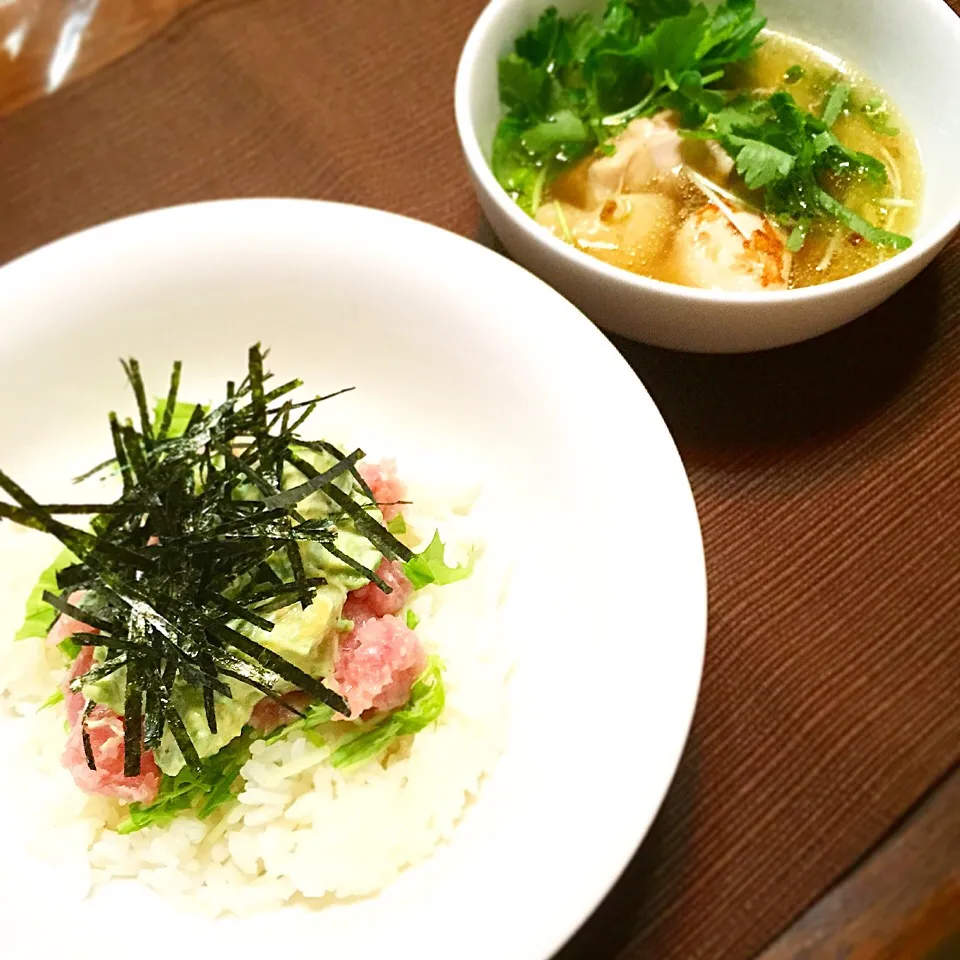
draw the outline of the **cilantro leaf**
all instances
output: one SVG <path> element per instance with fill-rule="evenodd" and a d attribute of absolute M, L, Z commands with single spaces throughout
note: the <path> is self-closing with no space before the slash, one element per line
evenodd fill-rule
<path fill-rule="evenodd" d="M 794 64 L 787 69 L 783 76 L 783 82 L 790 85 L 797 83 L 806 75 L 805 69 L 799 64 Z"/>
<path fill-rule="evenodd" d="M 907 249 L 911 244 L 911 240 L 907 237 L 884 230 L 875 226 L 861 216 L 841 204 L 837 200 L 821 189 L 819 193 L 819 201 L 824 210 L 835 219 L 868 241 L 878 246 L 886 246 L 898 250 Z"/>
<path fill-rule="evenodd" d="M 757 47 L 757 36 L 766 24 L 766 19 L 755 16 L 755 0 L 728 0 L 716 8 L 709 23 L 704 43 L 698 51 L 698 56 L 702 61 L 702 70 L 708 71 L 747 59 Z"/>
<path fill-rule="evenodd" d="M 766 21 L 755 15 L 755 0 L 727 0 L 711 11 L 703 4 L 685 0 L 608 0 L 605 12 L 599 20 L 587 13 L 563 18 L 553 6 L 542 13 L 534 26 L 516 39 L 513 50 L 499 60 L 498 81 L 505 114 L 497 129 L 490 164 L 500 184 L 526 212 L 536 214 L 545 185 L 570 165 L 595 149 L 602 149 L 630 120 L 666 109 L 677 109 L 689 124 L 698 123 L 723 106 L 723 97 L 713 86 L 723 78 L 725 67 L 749 56 Z"/>
<path fill-rule="evenodd" d="M 800 220 L 794 227 L 789 236 L 786 243 L 787 249 L 792 253 L 797 253 L 803 246 L 806 240 L 811 225 L 809 220 Z"/>
<path fill-rule="evenodd" d="M 494 175 L 505 190 L 524 210 L 533 215 L 539 205 L 539 194 L 545 178 L 554 166 L 552 158 L 533 159 L 521 140 L 527 128 L 524 121 L 516 117 L 507 116 L 500 124 L 493 146 L 491 165 Z"/>
<path fill-rule="evenodd" d="M 472 555 L 468 564 L 451 567 L 445 563 L 445 547 L 439 536 L 439 532 L 435 532 L 434 536 L 426 549 L 404 564 L 404 574 L 417 591 L 432 583 L 447 585 L 466 578 L 472 573 L 474 562 Z"/>
<path fill-rule="evenodd" d="M 822 157 L 827 167 L 836 173 L 851 175 L 872 181 L 879 184 L 886 182 L 887 174 L 884 164 L 876 158 L 867 154 L 851 150 L 839 141 L 837 137 L 828 129 L 815 134 L 812 139 L 814 153 L 818 158 Z"/>
<path fill-rule="evenodd" d="M 407 627 L 411 630 L 415 630 L 420 622 L 420 618 L 413 610 L 408 608 L 406 612 L 405 619 Z"/>
<path fill-rule="evenodd" d="M 633 15 L 644 30 L 648 30 L 666 18 L 683 16 L 690 12 L 693 6 L 692 0 L 626 0 L 620 3 L 611 3 L 611 8 L 624 7 Z M 623 16 L 619 12 L 615 16 Z"/>
<path fill-rule="evenodd" d="M 685 88 L 699 95 L 707 84 L 723 79 L 723 67 L 748 57 L 755 47 L 755 38 L 766 21 L 754 16 L 754 0 L 730 0 L 716 8 L 712 15 L 703 4 L 690 7 L 686 12 L 663 19 L 628 51 L 621 53 L 621 57 L 629 61 L 631 70 L 641 67 L 649 77 L 647 89 L 642 98 L 624 110 L 604 116 L 602 123 L 607 127 L 618 127 L 638 117 L 646 116 L 665 108 L 678 109 L 689 123 L 697 113 L 698 101 L 685 102 L 684 88 L 679 78 L 686 76 Z M 691 79 L 694 74 L 699 78 L 699 83 Z"/>
<path fill-rule="evenodd" d="M 794 253 L 801 248 L 812 223 L 816 219 L 836 220 L 875 244 L 903 249 L 910 245 L 910 239 L 874 226 L 829 194 L 822 184 L 824 174 L 882 184 L 887 180 L 886 168 L 878 158 L 847 148 L 828 127 L 827 120 L 838 117 L 849 97 L 849 89 L 838 83 L 829 96 L 824 118 L 819 118 L 801 109 L 789 92 L 779 91 L 767 97 L 738 97 L 710 116 L 699 130 L 683 131 L 686 137 L 717 140 L 734 159 L 736 167 L 750 190 L 763 190 L 763 206 L 768 215 L 790 231 L 787 246 Z"/>
<path fill-rule="evenodd" d="M 501 100 L 508 109 L 527 110 L 539 112 L 546 93 L 548 74 L 542 69 L 515 53 L 510 53 L 500 60 L 498 66 L 498 81 Z"/>
<path fill-rule="evenodd" d="M 540 17 L 536 25 L 516 40 L 515 47 L 517 56 L 536 66 L 548 65 L 552 60 L 560 35 L 564 28 L 564 23 L 561 19 L 556 8 L 550 6 Z"/>
<path fill-rule="evenodd" d="M 669 109 L 680 113 L 684 136 L 717 141 L 731 156 L 748 189 L 761 191 L 764 211 L 789 231 L 788 247 L 795 252 L 801 248 L 813 222 L 834 219 L 871 241 L 902 249 L 910 240 L 872 226 L 835 197 L 825 203 L 826 189 L 860 180 L 883 184 L 887 170 L 879 159 L 846 147 L 830 129 L 851 105 L 852 89 L 841 81 L 830 89 L 820 118 L 800 108 L 789 92 L 781 90 L 768 97 L 734 96 L 720 85 L 729 66 L 747 59 L 757 48 L 765 19 L 757 15 L 755 0 L 725 0 L 712 9 L 691 0 L 609 0 L 600 19 L 584 14 L 563 18 L 553 6 L 542 13 L 534 26 L 520 37 L 499 64 L 500 97 L 505 109 L 492 148 L 492 170 L 502 186 L 524 210 L 535 216 L 549 182 L 591 151 L 613 153 L 612 139 L 632 120 Z M 878 130 L 891 130 L 885 102 L 876 98 L 859 107 Z M 785 71 L 784 83 L 796 83 L 805 72 L 796 64 Z"/>
<path fill-rule="evenodd" d="M 874 131 L 884 136 L 895 137 L 900 133 L 899 128 L 891 124 L 888 105 L 882 97 L 874 97 L 867 101 L 859 108 Z"/>
<path fill-rule="evenodd" d="M 736 158 L 736 169 L 743 176 L 749 189 L 758 189 L 790 175 L 796 162 L 796 157 L 766 142 L 732 135 L 727 138 L 727 142 L 739 148 Z"/>
<path fill-rule="evenodd" d="M 647 67 L 653 75 L 655 85 L 667 84 L 667 78 L 672 73 L 678 73 L 692 65 L 696 58 L 698 50 L 708 42 L 709 34 L 707 24 L 709 17 L 706 7 L 698 5 L 685 14 L 664 19 L 649 34 L 642 38 L 633 51 L 633 56 Z"/>
<path fill-rule="evenodd" d="M 549 120 L 539 123 L 525 131 L 521 138 L 521 142 L 527 151 L 534 154 L 560 150 L 565 145 L 577 145 L 589 142 L 591 133 L 583 122 L 572 110 L 561 110 Z"/>

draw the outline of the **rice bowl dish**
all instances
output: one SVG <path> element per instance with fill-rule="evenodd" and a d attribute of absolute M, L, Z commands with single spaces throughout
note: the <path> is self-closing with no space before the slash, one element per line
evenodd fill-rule
<path fill-rule="evenodd" d="M 245 835 L 274 838 L 305 798 L 279 803 L 275 784 L 254 782 L 260 756 L 313 765 L 316 744 L 293 729 L 244 760 L 253 805 L 234 799 L 194 826 L 191 813 L 120 835 L 60 766 L 66 739 L 64 703 L 34 710 L 50 698 L 67 670 L 62 657 L 37 668 L 37 637 L 15 643 L 17 660 L 4 659 L 3 683 L 34 709 L 0 708 L 0 766 L 13 788 L 0 792 L 0 846 L 8 866 L 0 885 L 9 917 L 0 946 L 14 955 L 95 957 L 105 942 L 77 937 L 93 915 L 110 918 L 110 941 L 136 945 L 139 960 L 165 960 L 174 942 L 197 954 L 227 952 L 238 960 L 310 946 L 352 960 L 383 954 L 441 960 L 454 948 L 460 959 L 538 960 L 552 955 L 606 892 L 648 827 L 676 765 L 692 712 L 702 657 L 705 611 L 702 549 L 689 486 L 664 424 L 633 373 L 580 313 L 543 285 L 499 256 L 436 229 L 376 211 L 302 201 L 237 201 L 155 212 L 65 240 L 0 270 L 0 314 L 11 318 L 0 359 L 0 469 L 43 504 L 108 502 L 116 491 L 63 484 L 111 455 L 105 411 L 138 419 L 116 355 L 140 358 L 149 399 L 162 395 L 172 360 L 183 359 L 182 399 L 215 402 L 241 373 L 244 350 L 262 338 L 270 347 L 269 368 L 320 392 L 355 385 L 354 393 L 325 402 L 307 438 L 329 437 L 346 453 L 361 443 L 371 465 L 392 458 L 405 485 L 411 551 L 422 554 L 438 530 L 450 569 L 474 562 L 468 578 L 414 591 L 396 616 L 405 626 L 408 608 L 425 657 L 443 659 L 444 709 L 413 736 L 409 761 L 443 752 L 444 774 L 418 784 L 430 798 L 403 790 L 424 830 L 390 838 L 390 852 L 357 837 L 348 875 L 314 859 L 299 872 L 282 842 L 239 881 L 252 852 L 234 839 L 225 870 L 192 844 L 198 832 L 241 810 L 253 820 Z M 25 601 L 57 546 L 4 522 L 11 592 L 7 634 L 23 625 Z M 617 663 L 602 679 L 606 730 L 564 721 L 571 711 L 590 708 L 594 691 L 569 673 L 591 644 L 597 665 Z M 596 600 L 605 583 L 596 571 L 622 569 L 638 602 L 628 614 Z M 268 906 L 297 882 L 314 892 L 381 884 L 375 895 L 295 894 L 281 908 Z M 602 494 L 616 477 L 630 477 L 632 508 Z M 226 893 L 248 903 L 212 917 Z M 108 878 L 132 848 L 131 876 Z M 368 255 L 373 234 L 387 253 L 374 267 Z M 336 782 L 359 777 L 360 765 L 337 768 Z M 35 375 L 40 355 L 46 369 L 65 373 L 54 380 Z M 19 412 L 28 410 L 36 430 L 22 431 Z M 381 844 L 380 824 L 357 810 Z M 401 761 L 399 741 L 383 772 Z M 479 902 L 491 923 L 475 926 Z M 570 509 L 590 494 L 590 510 Z M 172 867 L 174 845 L 185 868 Z M 53 902 L 60 922 L 47 922 Z"/>
<path fill-rule="evenodd" d="M 163 400 L 138 436 L 128 420 L 104 481 L 124 481 L 86 540 L 48 513 L 42 521 L 79 555 L 58 564 L 47 535 L 5 522 L 0 528 L 13 576 L 4 610 L 13 612 L 29 594 L 25 625 L 4 624 L 14 641 L 0 647 L 0 704 L 17 718 L 18 779 L 39 781 L 23 816 L 36 834 L 31 847 L 75 878 L 79 896 L 112 879 L 131 878 L 212 915 L 281 906 L 294 898 L 321 906 L 325 899 L 371 896 L 449 837 L 503 748 L 508 667 L 496 620 L 506 584 L 489 571 L 474 579 L 476 563 L 487 566 L 470 514 L 479 491 L 467 486 L 453 499 L 422 484 L 412 500 L 392 460 L 368 464 L 326 443 L 311 450 L 285 429 L 293 409 L 318 403 L 286 404 L 279 437 L 288 458 L 279 488 L 269 486 L 268 432 L 245 440 L 256 399 L 256 378 L 249 404 L 231 398 L 213 410 L 180 403 L 183 419 L 163 415 Z M 236 643 L 210 649 L 239 655 L 220 676 L 234 679 L 222 696 L 208 675 L 203 710 L 189 711 L 190 689 L 205 681 L 189 672 L 204 664 L 168 627 L 187 630 L 191 596 L 227 610 L 206 629 L 233 630 Z M 170 597 L 171 570 L 182 564 L 209 584 L 231 582 L 220 602 L 205 585 Z M 110 559 L 121 541 L 146 544 L 122 604 L 122 559 Z M 189 564 L 191 556 L 207 557 L 210 549 L 243 557 L 225 576 Z M 283 665 L 319 678 L 330 702 L 314 701 L 285 677 Z M 270 492 L 296 518 L 290 527 L 302 539 L 284 543 L 274 525 Z M 219 424 L 239 416 L 241 436 L 228 440 L 236 454 L 217 458 Z M 55 564 L 60 593 L 30 591 L 30 578 Z M 150 666 L 169 698 L 164 715 L 151 718 Z M 273 691 L 245 672 L 259 663 L 275 670 Z M 203 525 L 203 511 L 214 512 L 215 525 L 192 543 L 187 531 Z M 2 484 L 29 509 L 34 502 L 4 473 Z M 419 545 L 420 553 L 384 553 L 394 532 L 396 548 Z M 145 631 L 133 634 L 142 607 L 153 605 Z M 419 723 L 408 722 L 419 698 L 429 706 Z M 163 473 L 185 469 L 189 480 L 183 488 Z M 220 483 L 231 485 L 226 502 L 209 499 Z M 300 577 L 286 559 L 291 547 L 300 561 Z M 203 451 L 195 465 L 187 449 L 192 442 Z M 352 511 L 335 512 L 346 491 Z M 159 594 L 148 585 L 163 569 Z M 45 637 L 45 608 L 55 617 Z M 167 406 L 174 407 L 178 367 Z M 301 458 L 312 456 L 322 475 Z M 44 797 L 40 817 L 33 796 Z"/>
<path fill-rule="evenodd" d="M 442 722 L 418 738 L 410 755 L 386 770 L 362 770 L 342 775 L 322 766 L 323 752 L 301 735 L 261 748 L 241 772 L 247 784 L 216 848 L 209 841 L 209 828 L 193 819 L 123 837 L 107 827 L 120 819 L 105 803 L 80 794 L 61 762 L 64 716 L 56 710 L 37 710 L 63 676 L 63 663 L 41 644 L 5 644 L 0 664 L 3 710 L 15 718 L 16 775 L 30 786 L 23 791 L 23 823 L 31 832 L 31 848 L 70 877 L 78 898 L 109 878 L 135 876 L 161 893 L 172 895 L 184 906 L 211 912 L 244 912 L 285 903 L 297 890 L 308 897 L 365 895 L 385 886 L 401 868 L 429 856 L 436 844 L 448 838 L 501 751 L 506 717 L 505 682 L 510 660 L 496 645 L 496 632 L 486 632 L 482 653 L 474 645 L 480 622 L 496 624 L 488 601 L 497 602 L 497 583 L 450 588 L 452 596 L 428 589 L 413 608 L 424 609 L 422 629 L 445 651 L 447 704 Z M 346 814 L 357 808 L 344 791 L 354 791 L 368 813 L 355 821 L 358 829 L 389 825 L 402 826 L 400 850 L 371 843 L 373 857 L 357 870 L 355 856 L 339 862 L 354 871 L 328 878 L 298 861 L 312 853 L 308 844 L 297 841 L 305 821 L 326 822 L 334 788 Z M 18 610 L 38 571 L 52 559 L 50 545 L 37 534 L 3 531 L 3 556 L 17 560 L 16 575 L 6 580 L 5 613 Z M 408 802 L 409 816 L 401 822 L 392 806 L 403 791 L 403 779 L 426 781 L 434 770 L 442 770 L 444 796 L 422 792 Z M 3 616 L 4 638 L 12 638 L 19 617 Z M 244 829 L 230 831 L 242 819 Z M 464 526 L 458 516 L 451 525 Z"/>

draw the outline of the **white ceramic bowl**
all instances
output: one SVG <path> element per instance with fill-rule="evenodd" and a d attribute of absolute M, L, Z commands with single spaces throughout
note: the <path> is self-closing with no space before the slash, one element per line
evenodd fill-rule
<path fill-rule="evenodd" d="M 697 290 L 652 280 L 612 267 L 570 247 L 536 224 L 515 205 L 495 180 L 489 165 L 490 148 L 501 111 L 497 89 L 497 59 L 510 50 L 517 35 L 534 24 L 548 0 L 493 0 L 480 16 L 463 50 L 456 81 L 455 100 L 457 126 L 473 182 L 487 218 L 511 255 L 568 297 L 601 326 L 635 339 L 670 348 L 702 352 L 737 352 L 770 348 L 810 338 L 844 324 L 878 305 L 920 272 L 944 246 L 960 221 L 960 186 L 956 180 L 960 150 L 960 112 L 949 105 L 960 87 L 960 20 L 942 0 L 758 0 L 758 11 L 768 18 L 770 27 L 799 37 L 849 61 L 882 87 L 906 116 L 919 145 L 925 173 L 924 211 L 911 248 L 881 265 L 847 279 L 811 288 L 749 295 Z M 555 4 L 563 14 L 604 6 L 587 0 L 559 0 Z"/>
<path fill-rule="evenodd" d="M 483 482 L 491 543 L 512 548 L 515 574 L 506 607 L 507 638 L 515 661 L 506 752 L 451 842 L 378 896 L 315 912 L 296 910 L 215 922 L 177 912 L 140 887 L 109 886 L 88 905 L 70 900 L 69 877 L 28 857 L 9 807 L 18 787 L 3 759 L 9 722 L 0 714 L 0 851 L 2 855 L 0 953 L 11 958 L 66 956 L 87 960 L 128 942 L 139 960 L 165 960 L 173 954 L 248 960 L 309 953 L 349 960 L 386 956 L 412 960 L 547 960 L 594 908 L 634 852 L 657 811 L 682 750 L 696 700 L 706 631 L 706 583 L 698 522 L 686 476 L 667 429 L 637 378 L 605 338 L 570 304 L 527 272 L 478 244 L 414 221 L 366 209 L 304 201 L 231 201 L 160 211 L 109 224 L 53 244 L 0 270 L 0 447 L 3 467 L 39 496 L 63 496 L 55 478 L 70 476 L 104 448 L 106 411 L 129 403 L 117 357 L 136 355 L 161 393 L 172 359 L 185 361 L 181 397 L 219 397 L 224 381 L 244 365 L 247 345 L 262 339 L 277 377 L 302 376 L 310 388 L 358 387 L 317 412 L 328 426 L 374 453 L 395 453 L 401 464 Z"/>

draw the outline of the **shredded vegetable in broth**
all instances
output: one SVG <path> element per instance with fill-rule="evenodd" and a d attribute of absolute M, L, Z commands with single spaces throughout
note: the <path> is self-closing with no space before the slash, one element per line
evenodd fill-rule
<path fill-rule="evenodd" d="M 910 236 L 919 222 L 923 182 L 919 151 L 904 119 L 878 87 L 847 65 L 839 66 L 815 47 L 784 35 L 770 31 L 764 35 L 764 43 L 747 64 L 731 73 L 731 85 L 766 90 L 786 88 L 802 108 L 820 116 L 830 93 L 840 83 L 850 88 L 849 101 L 833 125 L 833 132 L 847 147 L 879 158 L 887 170 L 887 183 L 836 180 L 831 186 L 847 206 L 883 229 Z M 826 222 L 813 226 L 803 247 L 794 258 L 791 286 L 802 287 L 840 279 L 860 272 L 890 258 L 897 250 L 865 242 L 855 233 L 835 223 Z"/>
<path fill-rule="evenodd" d="M 563 19 L 549 9 L 500 64 L 501 97 L 507 109 L 494 141 L 493 172 L 519 205 L 560 239 L 609 264 L 667 282 L 738 292 L 758 292 L 816 285 L 859 273 L 906 249 L 920 216 L 922 176 L 918 150 L 902 117 L 872 82 L 828 54 L 800 40 L 766 29 L 751 0 L 730 0 L 711 9 L 677 0 L 662 17 L 663 6 L 636 0 L 610 0 L 602 20 L 583 15 Z"/>

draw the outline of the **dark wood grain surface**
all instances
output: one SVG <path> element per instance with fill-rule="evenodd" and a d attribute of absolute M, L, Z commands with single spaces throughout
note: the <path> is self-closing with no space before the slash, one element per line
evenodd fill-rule
<path fill-rule="evenodd" d="M 658 403 L 681 448 L 701 514 L 711 589 L 711 624 L 701 702 L 682 765 L 652 832 L 607 901 L 562 953 L 563 960 L 748 960 L 768 949 L 768 957 L 934 960 L 934 944 L 953 958 L 948 919 L 956 916 L 954 876 L 936 852 L 956 848 L 957 803 L 948 776 L 960 757 L 960 245 L 955 239 L 943 256 L 907 289 L 873 314 L 816 341 L 761 356 L 692 358 L 616 340 Z M 223 196 L 294 195 L 344 200 L 399 211 L 490 242 L 465 175 L 453 124 L 452 83 L 459 51 L 482 0 L 374 0 L 352 4 L 320 4 L 307 0 L 214 1 L 189 10 L 137 51 L 11 114 L 0 130 L 0 263 L 69 231 L 150 207 Z M 925 799 L 933 813 L 906 819 Z"/>
<path fill-rule="evenodd" d="M 956 771 L 912 814 L 887 842 L 765 951 L 758 960 L 809 960 L 816 957 L 847 957 L 851 960 L 956 960 L 960 955 L 960 770 Z"/>

